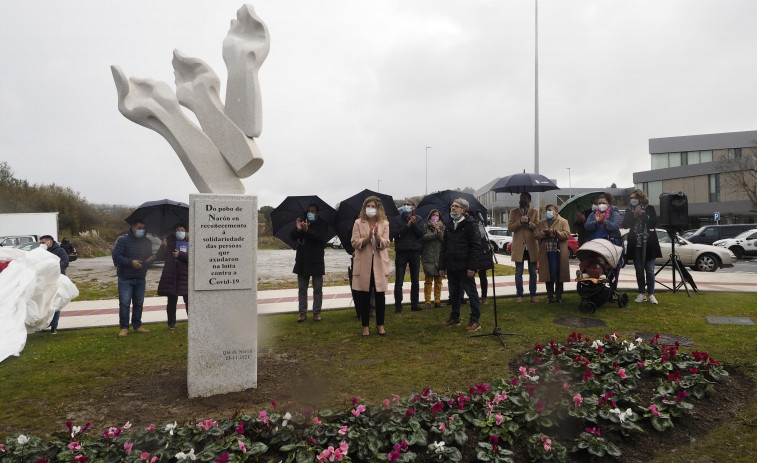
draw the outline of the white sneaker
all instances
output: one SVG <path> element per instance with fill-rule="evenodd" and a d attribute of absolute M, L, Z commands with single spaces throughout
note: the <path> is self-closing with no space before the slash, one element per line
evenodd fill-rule
<path fill-rule="evenodd" d="M 646 296 L 644 293 L 640 293 L 635 300 L 636 303 L 646 302 L 647 300 Z"/>
<path fill-rule="evenodd" d="M 654 295 L 655 294 L 650 294 L 649 297 L 649 302 L 653 304 L 658 304 L 658 302 Z"/>

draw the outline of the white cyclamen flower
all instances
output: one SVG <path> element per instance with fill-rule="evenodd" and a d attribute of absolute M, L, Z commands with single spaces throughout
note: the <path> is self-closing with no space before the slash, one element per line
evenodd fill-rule
<path fill-rule="evenodd" d="M 444 450 L 445 442 L 443 441 L 439 442 L 435 441 L 433 444 L 435 448 L 435 452 L 438 453 L 442 453 Z"/>
<path fill-rule="evenodd" d="M 617 414 L 620 422 L 623 423 L 626 419 L 629 416 L 633 414 L 632 408 L 628 408 L 625 412 L 621 412 L 619 408 L 616 408 L 609 411 L 613 413 Z"/>
<path fill-rule="evenodd" d="M 71 436 L 72 438 L 81 431 L 81 427 L 79 426 L 73 426 L 72 429 Z"/>
<path fill-rule="evenodd" d="M 173 435 L 175 429 L 177 425 L 177 424 L 176 420 L 173 424 L 167 424 L 165 428 L 165 431 L 168 431 L 170 435 Z"/>
<path fill-rule="evenodd" d="M 29 438 L 26 436 L 22 434 L 18 436 L 17 440 L 18 444 L 23 445 L 24 445 L 29 442 Z"/>
<path fill-rule="evenodd" d="M 595 340 L 592 344 L 593 349 L 594 348 L 601 347 L 604 345 L 601 341 L 597 340 Z"/>
<path fill-rule="evenodd" d="M 286 426 L 288 422 L 292 417 L 291 413 L 289 412 L 287 412 L 283 417 L 282 426 Z"/>
<path fill-rule="evenodd" d="M 643 341 L 644 340 L 640 337 L 638 337 L 634 340 L 639 344 L 641 344 Z"/>
<path fill-rule="evenodd" d="M 196 460 L 196 457 L 194 453 L 194 449 L 191 449 L 189 453 L 180 452 L 175 455 L 176 460 L 192 460 L 192 461 Z"/>

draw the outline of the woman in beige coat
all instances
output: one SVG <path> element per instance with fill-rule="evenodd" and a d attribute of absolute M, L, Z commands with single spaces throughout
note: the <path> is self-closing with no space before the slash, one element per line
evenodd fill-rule
<path fill-rule="evenodd" d="M 538 258 L 539 266 L 539 280 L 546 283 L 548 303 L 560 303 L 563 292 L 563 282 L 570 281 L 569 262 L 569 253 L 567 242 L 570 236 L 570 229 L 567 220 L 558 215 L 558 208 L 549 204 L 546 208 L 546 219 L 540 221 L 534 234 L 539 241 L 539 254 Z"/>
<path fill-rule="evenodd" d="M 371 287 L 375 288 L 375 306 L 377 330 L 380 336 L 387 336 L 384 325 L 385 311 L 385 291 L 387 290 L 390 265 L 388 250 L 389 242 L 389 224 L 380 199 L 375 196 L 370 196 L 364 200 L 360 214 L 353 227 L 351 243 L 355 250 L 354 256 L 352 288 L 355 292 L 355 304 L 361 318 L 364 338 L 369 336 L 370 301 Z"/>

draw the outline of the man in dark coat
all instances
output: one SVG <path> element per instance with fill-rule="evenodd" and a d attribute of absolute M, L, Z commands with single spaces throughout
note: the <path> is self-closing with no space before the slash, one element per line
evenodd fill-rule
<path fill-rule="evenodd" d="M 155 258 L 152 252 L 152 242 L 145 236 L 146 228 L 144 222 L 136 221 L 131 227 L 127 233 L 119 237 L 112 252 L 113 262 L 117 269 L 119 300 L 119 323 L 120 327 L 119 336 L 128 336 L 130 305 L 132 305 L 131 322 L 134 331 L 140 333 L 146 333 L 150 331 L 142 327 L 141 317 L 144 300 L 147 268 Z"/>
<path fill-rule="evenodd" d="M 49 235 L 40 236 L 40 244 L 50 252 L 58 257 L 59 257 L 60 273 L 64 275 L 66 274 L 66 269 L 69 265 L 68 253 L 57 243 L 55 241 L 53 237 Z M 60 311 L 56 311 L 50 324 L 51 334 L 57 334 L 57 328 L 60 316 Z"/>
<path fill-rule="evenodd" d="M 299 312 L 298 323 L 307 320 L 307 293 L 310 280 L 312 277 L 313 291 L 313 321 L 321 321 L 323 275 L 325 274 L 324 251 L 328 237 L 328 224 L 318 216 L 319 208 L 318 204 L 309 204 L 305 219 L 297 218 L 295 228 L 290 235 L 297 243 L 295 262 L 293 273 L 298 274 L 298 305 Z"/>
<path fill-rule="evenodd" d="M 447 223 L 440 255 L 440 273 L 441 277 L 447 276 L 450 301 L 452 308 L 449 319 L 442 324 L 447 327 L 460 325 L 460 318 L 461 290 L 465 292 L 469 298 L 471 311 L 470 320 L 466 329 L 471 332 L 480 329 L 480 302 L 474 278 L 482 250 L 482 244 L 477 222 L 471 217 L 467 215 L 469 204 L 465 199 L 459 198 L 452 203 L 450 216 L 451 220 Z"/>
<path fill-rule="evenodd" d="M 419 298 L 419 288 L 420 258 L 423 245 L 424 230 L 420 217 L 414 214 L 416 204 L 411 200 L 405 200 L 404 204 L 400 211 L 400 215 L 394 218 L 394 226 L 390 227 L 391 237 L 395 244 L 395 278 L 394 293 L 395 313 L 402 313 L 403 287 L 406 268 L 409 264 L 411 283 L 411 311 L 420 311 Z"/>

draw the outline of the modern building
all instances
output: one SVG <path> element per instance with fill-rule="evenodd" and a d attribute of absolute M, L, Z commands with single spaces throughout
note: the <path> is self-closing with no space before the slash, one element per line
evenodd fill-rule
<path fill-rule="evenodd" d="M 491 190 L 493 186 L 500 178 L 498 177 L 477 190 L 473 194 L 479 202 L 487 208 L 490 225 L 495 226 L 507 226 L 511 209 L 518 207 L 520 194 L 498 193 Z M 630 194 L 636 188 L 598 188 L 574 188 L 553 190 L 544 192 L 538 194 L 540 210 L 542 214 L 548 204 L 553 204 L 559 207 L 571 197 L 578 194 L 599 191 L 608 192 L 614 196 L 614 204 L 623 209 L 627 206 Z M 531 193 L 533 201 L 532 206 L 536 207 L 537 193 Z M 575 219 L 565 217 L 569 220 Z"/>
<path fill-rule="evenodd" d="M 714 224 L 756 223 L 757 211 L 744 188 L 736 185 L 729 171 L 755 167 L 754 158 L 757 153 L 757 131 L 746 131 L 649 139 L 649 151 L 651 159 L 651 170 L 633 173 L 635 186 L 645 192 L 653 205 L 659 205 L 659 195 L 664 192 L 683 192 L 688 196 L 689 228 L 698 228 L 703 225 Z"/>

